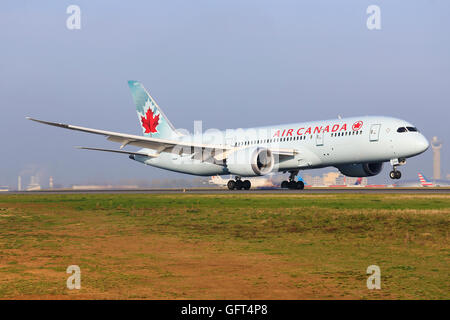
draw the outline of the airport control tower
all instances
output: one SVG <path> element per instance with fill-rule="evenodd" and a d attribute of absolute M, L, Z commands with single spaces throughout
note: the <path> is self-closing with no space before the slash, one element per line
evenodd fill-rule
<path fill-rule="evenodd" d="M 432 138 L 431 143 L 432 148 L 433 152 L 433 180 L 437 180 L 441 178 L 440 171 L 440 151 L 442 147 L 442 143 L 436 136 Z"/>

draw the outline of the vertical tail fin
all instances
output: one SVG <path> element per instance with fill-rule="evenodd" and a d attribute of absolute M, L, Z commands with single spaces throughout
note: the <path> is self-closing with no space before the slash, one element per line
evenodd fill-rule
<path fill-rule="evenodd" d="M 137 111 L 138 118 L 143 131 L 143 135 L 158 138 L 163 138 L 168 139 L 180 136 L 179 134 L 154 100 L 148 93 L 141 83 L 137 81 L 128 81 L 128 83 Z"/>
<path fill-rule="evenodd" d="M 425 187 L 426 186 L 431 186 L 434 184 L 426 178 L 422 173 L 418 173 L 419 178 L 421 185 Z"/>

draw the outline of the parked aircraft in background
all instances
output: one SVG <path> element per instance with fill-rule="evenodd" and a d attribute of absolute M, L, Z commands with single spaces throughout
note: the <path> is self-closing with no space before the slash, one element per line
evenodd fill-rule
<path fill-rule="evenodd" d="M 450 181 L 448 180 L 433 180 L 429 179 L 421 173 L 418 173 L 418 179 L 416 180 L 410 180 L 399 182 L 394 185 L 396 187 L 449 187 L 450 185 Z"/>
<path fill-rule="evenodd" d="M 433 180 L 429 179 L 422 174 L 423 173 L 418 173 L 419 178 L 420 182 L 423 187 L 449 187 L 450 185 L 450 181 L 448 180 L 439 179 L 437 180 Z"/>
<path fill-rule="evenodd" d="M 404 120 L 389 117 L 371 116 L 303 122 L 246 129 L 228 130 L 202 134 L 184 135 L 175 129 L 161 109 L 138 81 L 128 82 L 136 106 L 139 122 L 143 131 L 143 136 L 114 132 L 28 118 L 34 121 L 53 126 L 106 136 L 107 140 L 121 144 L 119 149 L 79 147 L 83 149 L 127 154 L 130 159 L 149 165 L 168 170 L 202 176 L 233 174 L 236 178 L 227 182 L 228 189 L 251 189 L 251 180 L 241 180 L 242 177 L 264 176 L 276 172 L 289 173 L 289 178 L 280 185 L 292 189 L 304 189 L 304 182 L 294 180 L 299 171 L 334 166 L 344 175 L 354 177 L 367 177 L 379 174 L 385 162 L 390 162 L 393 168 L 389 175 L 393 179 L 400 179 L 401 175 L 397 168 L 406 163 L 406 159 L 423 153 L 429 146 L 427 139 L 417 130 L 415 126 Z M 142 149 L 135 151 L 126 151 L 122 149 L 127 146 L 135 146 Z M 294 114 L 291 118 L 299 117 Z"/>

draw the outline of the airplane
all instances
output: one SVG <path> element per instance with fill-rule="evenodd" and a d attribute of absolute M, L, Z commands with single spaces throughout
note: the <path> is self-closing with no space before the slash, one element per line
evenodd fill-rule
<path fill-rule="evenodd" d="M 401 187 L 405 188 L 412 187 L 449 187 L 450 185 L 450 181 L 448 180 L 444 180 L 440 179 L 436 180 L 435 179 L 431 180 L 429 179 L 421 173 L 419 171 L 418 176 L 419 180 L 408 180 L 400 182 L 395 184 L 394 187 Z"/>
<path fill-rule="evenodd" d="M 422 173 L 418 173 L 419 178 L 420 182 L 423 187 L 446 187 L 450 186 L 450 181 L 448 180 L 439 179 L 435 180 L 431 180 L 425 177 Z"/>
<path fill-rule="evenodd" d="M 127 81 L 137 110 L 138 119 L 143 131 L 142 136 L 88 128 L 69 124 L 45 121 L 27 117 L 27 119 L 47 125 L 94 134 L 106 136 L 107 140 L 121 144 L 118 150 L 93 147 L 77 147 L 81 149 L 126 154 L 131 159 L 144 164 L 167 170 L 201 176 L 224 175 L 234 175 L 236 179 L 228 180 L 227 187 L 231 190 L 243 188 L 247 190 L 251 188 L 251 182 L 240 178 L 262 176 L 277 172 L 289 173 L 288 181 L 283 181 L 281 187 L 302 190 L 305 182 L 294 180 L 300 170 L 322 168 L 332 166 L 337 168 L 342 174 L 352 177 L 363 177 L 374 176 L 380 173 L 385 162 L 389 162 L 393 169 L 389 175 L 391 179 L 401 179 L 401 173 L 397 168 L 405 164 L 407 158 L 416 156 L 426 151 L 429 147 L 429 142 L 412 124 L 404 120 L 381 116 L 370 116 L 343 118 L 251 128 L 220 131 L 211 129 L 204 133 L 186 134 L 176 129 L 139 81 Z M 125 146 L 135 146 L 141 148 L 137 151 L 124 151 Z"/>

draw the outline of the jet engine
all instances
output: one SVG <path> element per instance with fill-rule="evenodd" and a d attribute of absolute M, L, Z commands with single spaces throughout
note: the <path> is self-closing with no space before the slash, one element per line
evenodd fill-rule
<path fill-rule="evenodd" d="M 237 175 L 246 177 L 251 176 L 258 176 L 265 175 L 271 172 L 274 166 L 275 161 L 274 157 L 272 153 L 269 149 L 257 146 L 238 150 L 230 154 L 226 160 L 226 163 L 229 173 Z"/>
<path fill-rule="evenodd" d="M 338 170 L 343 174 L 346 176 L 353 177 L 365 177 L 374 176 L 380 173 L 383 167 L 383 163 L 382 162 L 378 162 L 376 163 L 368 163 L 350 164 L 341 166 L 337 166 Z"/>

